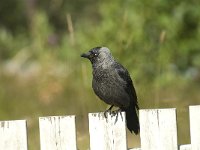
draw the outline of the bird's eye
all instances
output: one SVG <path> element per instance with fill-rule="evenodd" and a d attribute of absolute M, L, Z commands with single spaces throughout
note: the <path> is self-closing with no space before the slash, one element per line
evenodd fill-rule
<path fill-rule="evenodd" d="M 96 53 L 94 53 L 94 56 L 98 56 L 98 54 Z"/>

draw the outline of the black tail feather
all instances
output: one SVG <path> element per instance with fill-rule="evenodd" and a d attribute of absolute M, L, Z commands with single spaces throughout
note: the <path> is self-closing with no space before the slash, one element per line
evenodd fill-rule
<path fill-rule="evenodd" d="M 134 132 L 136 134 L 138 134 L 140 130 L 139 121 L 137 113 L 135 107 L 132 106 L 134 105 L 131 105 L 127 108 L 121 108 L 123 109 L 121 110 L 126 112 L 126 119 L 127 127 L 131 133 Z"/>

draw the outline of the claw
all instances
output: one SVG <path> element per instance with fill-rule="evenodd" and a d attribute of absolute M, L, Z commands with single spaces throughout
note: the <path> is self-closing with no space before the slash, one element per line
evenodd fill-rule
<path fill-rule="evenodd" d="M 115 123 L 116 123 L 118 119 L 118 115 L 119 113 L 123 121 L 122 113 L 122 110 L 120 108 L 118 109 L 114 111 L 113 110 L 114 116 L 116 114 L 117 115 L 115 119 Z"/>
<path fill-rule="evenodd" d="M 104 117 L 107 118 L 107 113 L 108 113 L 107 109 L 104 113 Z"/>
<path fill-rule="evenodd" d="M 107 109 L 104 113 L 104 117 L 107 118 L 107 113 L 111 114 L 113 112 L 111 111 L 114 105 L 111 105 L 109 109 Z"/>

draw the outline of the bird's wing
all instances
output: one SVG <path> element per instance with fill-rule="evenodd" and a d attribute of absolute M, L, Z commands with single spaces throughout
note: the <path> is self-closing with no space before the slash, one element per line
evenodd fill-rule
<path fill-rule="evenodd" d="M 116 62 L 115 64 L 114 62 L 114 67 L 117 73 L 120 77 L 126 84 L 124 88 L 125 88 L 125 90 L 131 98 L 133 101 L 131 102 L 134 102 L 136 108 L 139 109 L 137 98 L 136 92 L 134 87 L 133 84 L 133 83 L 129 74 L 127 70 L 128 69 L 126 69 L 120 64 Z"/>

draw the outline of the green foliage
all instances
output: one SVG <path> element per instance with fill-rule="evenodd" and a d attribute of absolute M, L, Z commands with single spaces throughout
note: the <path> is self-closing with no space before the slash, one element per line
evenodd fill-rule
<path fill-rule="evenodd" d="M 28 28 L 28 22 L 27 9 L 25 9 L 25 5 L 26 5 L 25 1 L 17 0 L 2 0 L 0 3 L 0 16 L 1 20 L 0 23 L 0 27 L 7 28 L 9 29 L 9 32 L 16 33 L 16 34 L 20 32 L 25 32 Z"/>

